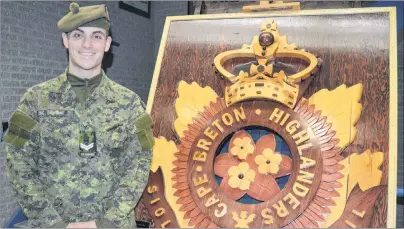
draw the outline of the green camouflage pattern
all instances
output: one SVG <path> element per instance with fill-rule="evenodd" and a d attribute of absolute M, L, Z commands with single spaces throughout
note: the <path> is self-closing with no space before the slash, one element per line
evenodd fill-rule
<path fill-rule="evenodd" d="M 150 122 L 146 124 L 138 121 L 149 115 L 145 111 L 144 103 L 135 93 L 109 79 L 103 71 L 103 80 L 84 104 L 80 104 L 75 98 L 75 94 L 67 80 L 66 72 L 56 78 L 28 89 L 21 100 L 18 111 L 30 117 L 38 123 L 30 132 L 29 140 L 20 148 L 10 143 L 6 143 L 7 159 L 7 174 L 16 193 L 17 199 L 29 220 L 30 227 L 64 227 L 69 223 L 96 220 L 97 226 L 136 227 L 133 210 L 141 196 L 148 179 L 152 154 L 150 146 L 147 150 L 142 149 L 138 136 L 152 136 Z M 91 129 L 95 134 L 95 138 L 97 154 L 93 157 L 81 157 L 79 144 L 83 139 L 82 134 Z M 142 130 L 138 130 L 137 126 L 141 126 Z"/>
<path fill-rule="evenodd" d="M 22 147 L 29 139 L 31 131 L 34 129 L 37 124 L 38 123 L 29 116 L 17 111 L 18 112 L 14 112 L 11 118 L 10 122 L 10 126 L 4 138 L 5 141 L 10 143 L 17 147 Z"/>

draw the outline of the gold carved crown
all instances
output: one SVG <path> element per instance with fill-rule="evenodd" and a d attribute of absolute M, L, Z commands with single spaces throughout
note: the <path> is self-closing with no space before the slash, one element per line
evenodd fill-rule
<path fill-rule="evenodd" d="M 230 81 L 233 85 L 226 87 L 225 95 L 225 99 L 228 106 L 235 103 L 252 99 L 267 99 L 279 102 L 291 108 L 296 104 L 299 92 L 299 82 L 303 79 L 310 77 L 317 69 L 318 65 L 318 59 L 312 54 L 303 50 L 298 50 L 295 44 L 288 44 L 286 36 L 281 36 L 274 21 L 270 20 L 261 24 L 259 36 L 254 36 L 251 45 L 243 45 L 241 49 L 226 51 L 216 56 L 214 60 L 214 65 L 217 71 L 223 77 Z M 287 76 L 284 71 L 274 72 L 274 61 L 280 57 L 287 57 L 300 59 L 308 64 L 306 68 L 299 72 Z M 240 71 L 237 76 L 227 70 L 224 67 L 225 62 L 234 58 L 239 58 L 244 57 L 255 58 L 257 64 L 253 63 L 250 66 L 248 72 Z"/>

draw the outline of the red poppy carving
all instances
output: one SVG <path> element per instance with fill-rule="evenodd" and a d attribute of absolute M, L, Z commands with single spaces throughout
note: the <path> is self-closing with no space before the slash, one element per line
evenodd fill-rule
<path fill-rule="evenodd" d="M 251 136 L 244 130 L 240 130 L 233 135 L 229 144 L 229 149 L 230 153 L 219 154 L 215 159 L 214 166 L 214 173 L 223 178 L 220 187 L 232 200 L 238 200 L 246 194 L 257 200 L 266 201 L 275 196 L 280 190 L 280 189 L 275 179 L 285 176 L 290 174 L 292 169 L 292 161 L 290 157 L 276 152 L 276 143 L 274 134 L 268 134 L 260 138 L 255 144 Z"/>

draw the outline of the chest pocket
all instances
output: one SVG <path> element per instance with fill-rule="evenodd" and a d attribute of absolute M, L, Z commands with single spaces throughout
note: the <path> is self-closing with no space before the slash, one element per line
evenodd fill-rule
<path fill-rule="evenodd" d="M 111 157 L 119 157 L 119 153 L 124 150 L 125 146 L 125 142 L 127 138 L 127 132 L 125 127 L 123 123 L 121 122 L 116 122 L 103 126 L 103 127 L 101 131 L 103 144 L 106 148 L 106 150 L 110 151 Z"/>
<path fill-rule="evenodd" d="M 62 157 L 65 152 L 67 156 L 68 155 L 73 152 L 74 152 L 78 142 L 79 126 L 79 119 L 74 110 L 39 110 L 38 113 L 39 120 L 41 127 L 41 148 L 49 154 L 55 156 L 57 155 Z"/>

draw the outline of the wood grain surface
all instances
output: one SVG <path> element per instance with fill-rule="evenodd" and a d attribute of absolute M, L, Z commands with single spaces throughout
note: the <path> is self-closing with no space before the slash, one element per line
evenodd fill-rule
<path fill-rule="evenodd" d="M 156 220 L 155 219 L 150 227 L 155 227 L 159 228 L 163 227 L 168 228 L 179 228 L 175 215 L 172 209 L 163 195 L 165 188 L 163 181 L 161 178 L 163 175 L 160 168 L 155 172 L 151 172 L 149 177 L 148 184 L 145 190 L 144 190 L 142 202 L 143 206 L 137 209 L 145 209 L 145 204 L 148 203 L 149 208 L 147 208 L 148 212 L 147 211 L 140 215 L 139 216 L 144 220 L 150 221 L 150 215 L 154 215 Z"/>
<path fill-rule="evenodd" d="M 215 74 L 212 67 L 214 57 L 224 51 L 240 48 L 244 44 L 250 44 L 253 36 L 258 35 L 260 23 L 270 18 L 276 21 L 281 35 L 287 35 L 290 43 L 296 43 L 299 48 L 303 48 L 323 59 L 323 68 L 319 75 L 311 81 L 310 86 L 303 95 L 306 99 L 323 88 L 331 90 L 342 84 L 349 86 L 359 83 L 363 83 L 363 92 L 361 102 L 363 108 L 361 116 L 356 126 L 357 130 L 356 140 L 344 150 L 343 156 L 356 152 L 361 153 L 367 149 L 384 152 L 384 157 L 382 185 L 388 184 L 389 131 L 389 13 L 365 13 L 363 14 L 326 15 L 283 17 L 233 19 L 211 20 L 181 21 L 171 22 L 152 108 L 152 117 L 154 121 L 154 136 L 164 136 L 168 139 L 180 143 L 173 126 L 176 115 L 174 107 L 175 100 L 178 96 L 177 89 L 179 83 L 182 79 L 188 83 L 195 82 L 203 87 L 208 86 L 212 87 L 220 97 L 224 96 L 223 92 L 228 83 Z M 377 199 L 373 215 L 377 220 L 374 226 L 385 227 L 387 215 L 387 194 L 383 191 L 384 195 Z"/>
<path fill-rule="evenodd" d="M 359 186 L 356 186 L 347 201 L 347 204 L 342 215 L 340 219 L 335 222 L 330 228 L 348 228 L 354 225 L 358 228 L 379 227 L 384 223 L 380 221 L 380 214 L 375 214 L 379 208 L 373 206 L 375 202 L 384 195 L 378 195 L 386 190 L 387 186 L 377 186 L 370 189 L 364 192 L 360 190 Z"/>

